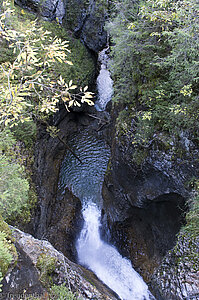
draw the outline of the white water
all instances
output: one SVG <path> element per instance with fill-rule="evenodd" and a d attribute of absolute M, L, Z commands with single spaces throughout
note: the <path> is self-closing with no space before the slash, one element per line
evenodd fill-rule
<path fill-rule="evenodd" d="M 82 163 L 76 160 L 72 154 L 68 152 L 62 164 L 60 186 L 64 190 L 65 186 L 70 187 L 74 194 L 81 200 L 83 208 L 82 212 L 84 220 L 84 225 L 79 237 L 76 245 L 79 263 L 91 270 L 123 300 L 144 300 L 155 299 L 149 291 L 147 286 L 139 274 L 133 269 L 130 261 L 120 255 L 116 248 L 103 241 L 100 236 L 100 232 L 101 222 L 100 224 L 101 214 L 102 198 L 101 194 L 103 179 L 106 170 L 110 152 L 109 148 L 105 145 L 104 141 L 91 135 L 86 131 L 74 136 L 71 140 L 71 145 L 75 147 L 75 152 L 82 161 Z M 101 54 L 102 67 L 97 81 L 98 85 L 99 98 L 96 104 L 97 110 L 104 110 L 106 106 L 107 102 L 111 100 L 112 92 L 112 82 L 109 71 L 106 68 L 106 64 L 107 56 L 104 50 Z"/>
<path fill-rule="evenodd" d="M 89 203 L 83 210 L 83 215 L 85 223 L 77 243 L 77 248 L 79 263 L 85 266 L 90 269 L 108 286 L 114 291 L 118 294 L 121 299 L 130 300 L 152 299 L 150 296 L 147 286 L 142 279 L 138 274 L 132 267 L 130 261 L 122 257 L 119 253 L 114 247 L 109 245 L 101 240 L 99 231 L 100 225 L 100 209 L 93 203 Z"/>
<path fill-rule="evenodd" d="M 105 110 L 107 104 L 111 99 L 113 92 L 113 82 L 111 78 L 110 73 L 107 68 L 109 67 L 107 66 L 108 60 L 108 55 L 106 54 L 107 50 L 106 48 L 99 53 L 99 57 L 98 59 L 101 64 L 101 69 L 97 79 L 98 96 L 95 106 L 98 111 L 102 111 Z"/>
<path fill-rule="evenodd" d="M 91 270 L 108 286 L 119 295 L 120 299 L 133 300 L 153 299 L 148 290 L 147 286 L 139 275 L 135 271 L 132 267 L 130 261 L 120 255 L 116 248 L 108 244 L 101 239 L 100 232 L 101 208 L 103 200 L 101 194 L 103 180 L 110 154 L 110 151 L 102 139 L 90 135 L 86 130 L 71 138 L 70 146 L 75 146 L 75 152 L 83 162 L 81 164 L 69 151 L 66 155 L 61 168 L 60 187 L 63 191 L 66 186 L 70 188 L 75 195 L 81 200 L 83 208 L 82 212 L 84 220 L 84 224 L 76 245 L 79 263 Z"/>

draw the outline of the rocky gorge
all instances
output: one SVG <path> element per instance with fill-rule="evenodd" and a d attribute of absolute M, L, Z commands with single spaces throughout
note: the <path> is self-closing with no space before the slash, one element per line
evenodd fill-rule
<path fill-rule="evenodd" d="M 179 235 L 179 241 L 176 249 L 177 235 L 185 222 L 185 215 L 188 208 L 186 203 L 191 194 L 190 181 L 198 175 L 198 150 L 189 140 L 188 134 L 182 134 L 181 140 L 184 156 L 180 158 L 176 156 L 172 148 L 172 139 L 169 148 L 165 150 L 166 138 L 162 135 L 158 136 L 159 146 L 154 145 L 149 149 L 147 157 L 142 158 L 140 163 L 136 163 L 133 158 L 134 148 L 128 136 L 119 133 L 116 129 L 116 121 L 120 108 L 112 106 L 109 102 L 104 112 L 97 111 L 94 107 L 80 109 L 67 113 L 63 107 L 50 120 L 51 124 L 57 126 L 60 130 L 61 139 L 51 137 L 46 131 L 46 125 L 40 123 L 35 146 L 33 173 L 33 179 L 37 190 L 38 202 L 30 223 L 24 229 L 35 238 L 14 228 L 13 233 L 19 258 L 17 264 L 4 279 L 3 286 L 3 293 L 20 294 L 29 284 L 23 280 L 25 274 L 20 274 L 19 269 L 26 273 L 28 269 L 31 274 L 28 293 L 48 296 L 48 292 L 44 287 L 49 278 L 42 282 L 41 278 L 43 274 L 38 262 L 40 255 L 45 262 L 46 254 L 55 266 L 50 270 L 48 276 L 52 277 L 53 283 L 60 284 L 64 282 L 83 299 L 118 299 L 116 295 L 101 283 L 93 273 L 77 265 L 77 253 L 75 245 L 79 234 L 83 226 L 82 204 L 79 198 L 68 188 L 61 192 L 59 188 L 60 170 L 67 148 L 70 137 L 86 129 L 94 136 L 102 137 L 110 147 L 111 153 L 102 188 L 103 206 L 102 205 L 101 235 L 105 241 L 115 246 L 121 254 L 131 260 L 132 264 L 148 284 L 156 299 L 197 299 L 199 286 L 198 257 L 194 255 L 198 250 L 198 240 L 188 236 Z M 109 2 L 103 1 L 48 1 L 44 2 L 34 1 L 20 1 L 15 2 L 33 12 L 38 13 L 50 21 L 58 19 L 62 26 L 71 30 L 85 44 L 95 57 L 107 45 L 107 34 L 103 26 L 108 16 Z M 194 253 L 193 264 L 188 258 Z"/>

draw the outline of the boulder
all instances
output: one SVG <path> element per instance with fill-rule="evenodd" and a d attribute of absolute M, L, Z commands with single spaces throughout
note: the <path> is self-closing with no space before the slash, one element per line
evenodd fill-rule
<path fill-rule="evenodd" d="M 20 297 L 31 296 L 43 296 L 45 300 L 50 290 L 50 286 L 53 284 L 59 285 L 65 283 L 69 290 L 76 293 L 82 299 L 119 299 L 112 292 L 101 283 L 93 273 L 72 262 L 61 253 L 54 248 L 48 241 L 35 239 L 30 235 L 12 227 L 12 234 L 16 241 L 15 242 L 19 256 L 17 264 L 13 269 L 9 271 L 3 281 L 2 296 L 6 299 L 12 295 Z"/>

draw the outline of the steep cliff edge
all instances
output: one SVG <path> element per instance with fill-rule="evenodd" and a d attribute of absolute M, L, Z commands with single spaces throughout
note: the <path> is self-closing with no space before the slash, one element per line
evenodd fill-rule
<path fill-rule="evenodd" d="M 68 0 L 70 1 L 54 0 L 41 1 L 35 0 L 16 0 L 15 2 L 22 7 L 41 16 L 50 21 L 56 20 L 68 29 L 73 31 L 77 37 L 81 39 L 88 48 L 96 53 L 104 48 L 107 43 L 107 34 L 104 29 L 105 21 L 108 16 L 108 8 L 109 4 L 108 1 L 96 1 L 92 0 L 88 1 L 84 0 Z"/>
<path fill-rule="evenodd" d="M 175 254 L 174 250 L 165 260 L 168 268 L 160 267 L 162 260 L 170 249 L 174 247 L 176 243 L 176 237 L 185 221 L 185 215 L 188 208 L 186 201 L 190 196 L 190 184 L 193 178 L 197 178 L 199 168 L 197 157 L 198 151 L 191 142 L 188 150 L 186 147 L 185 139 L 181 139 L 181 146 L 184 150 L 184 156 L 180 158 L 172 148 L 163 147 L 163 136 L 160 135 L 159 147 L 153 144 L 147 151 L 143 157 L 141 151 L 135 154 L 136 150 L 131 141 L 131 134 L 125 134 L 118 131 L 116 125 L 117 112 L 112 110 L 112 153 L 103 187 L 104 211 L 103 217 L 105 229 L 103 233 L 107 240 L 113 242 L 117 246 L 121 253 L 131 259 L 132 263 L 148 283 L 156 273 L 156 280 L 153 280 L 153 285 L 164 281 L 173 271 L 167 273 L 166 269 L 175 265 L 171 262 Z M 180 299 L 180 292 L 182 282 L 171 276 L 171 285 L 175 286 L 176 298 L 172 296 L 174 292 L 167 288 L 163 299 Z M 185 244 L 182 239 L 181 245 L 182 251 L 192 253 L 193 249 L 189 250 L 189 238 L 188 236 Z M 191 261 L 189 267 L 186 267 L 186 281 L 192 272 L 192 266 L 196 263 Z M 198 282 L 197 273 L 192 277 L 196 279 L 194 283 L 197 287 Z M 198 245 L 193 251 L 198 251 Z M 161 274 L 161 270 L 165 270 Z"/>
<path fill-rule="evenodd" d="M 76 297 L 81 297 L 81 299 L 117 299 L 104 285 L 100 283 L 93 273 L 73 263 L 60 252 L 58 252 L 47 240 L 38 240 L 27 234 L 17 229 L 12 228 L 12 235 L 15 239 L 15 243 L 19 257 L 16 266 L 9 271 L 3 281 L 3 293 L 0 293 L 2 299 L 11 299 L 11 297 L 29 297 L 45 299 L 50 299 L 47 297 L 52 297 L 49 287 L 53 284 L 61 284 L 66 283 L 69 290 L 76 293 Z"/>
<path fill-rule="evenodd" d="M 199 264 L 198 249 L 199 241 L 198 237 L 194 237 L 190 235 L 184 234 L 183 235 L 183 231 L 179 236 L 177 245 L 169 252 L 163 260 L 160 267 L 156 271 L 153 277 L 152 283 L 154 287 L 154 293 L 159 297 L 163 299 L 179 300 L 188 299 L 198 299 L 199 295 Z"/>

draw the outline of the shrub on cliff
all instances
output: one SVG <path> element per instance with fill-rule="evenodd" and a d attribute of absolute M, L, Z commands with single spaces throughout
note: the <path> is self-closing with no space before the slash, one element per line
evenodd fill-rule
<path fill-rule="evenodd" d="M 191 199 L 190 204 L 190 210 L 186 215 L 186 219 L 187 223 L 183 230 L 185 234 L 187 233 L 194 238 L 197 237 L 199 237 L 199 192 L 197 192 L 197 194 Z"/>
<path fill-rule="evenodd" d="M 8 128 L 0 132 L 0 214 L 5 218 L 3 219 L 9 220 L 21 215 L 28 206 L 29 190 L 29 184 L 27 179 L 26 174 L 22 165 L 23 161 L 17 153 L 19 149 L 17 149 L 16 141 L 13 135 Z"/>
<path fill-rule="evenodd" d="M 22 167 L 18 164 L 10 161 L 4 156 L 0 154 L 0 175 L 1 179 L 0 186 L 0 213 L 5 219 L 9 219 L 11 216 L 15 215 L 15 217 L 21 213 L 23 209 L 27 206 L 28 196 L 29 184 L 27 180 L 24 175 L 24 171 Z"/>
<path fill-rule="evenodd" d="M 94 68 L 93 62 L 86 49 L 81 43 L 68 36 L 64 29 L 56 23 L 49 23 L 35 18 L 35 16 L 22 10 L 18 7 L 14 7 L 10 1 L 3 1 L 1 5 L 0 20 L 0 45 L 1 49 L 0 66 L 0 82 L 1 86 L 0 99 L 0 135 L 1 139 L 0 150 L 0 159 L 1 163 L 0 172 L 0 190 L 1 194 L 0 199 L 0 211 L 5 218 L 10 220 L 15 216 L 23 215 L 23 219 L 30 215 L 30 207 L 32 202 L 30 195 L 34 194 L 29 189 L 29 181 L 23 165 L 27 159 L 23 157 L 23 152 L 25 147 L 29 148 L 29 153 L 36 135 L 36 128 L 35 121 L 42 119 L 47 124 L 46 120 L 52 114 L 59 109 L 59 102 L 63 103 L 68 111 L 70 107 L 84 103 L 93 104 L 92 99 L 92 93 L 88 92 L 87 87 L 81 88 L 82 85 L 88 85 L 92 73 Z M 56 128 L 49 128 L 50 133 L 57 133 Z M 69 49 L 69 44 L 68 39 L 70 39 L 73 50 L 73 53 Z M 73 80 L 77 81 L 77 85 L 73 84 Z M 70 61 L 73 60 L 74 64 Z"/>
<path fill-rule="evenodd" d="M 75 294 L 67 288 L 65 284 L 61 284 L 63 285 L 53 285 L 51 288 L 51 298 L 53 299 L 66 300 L 64 299 L 70 300 L 81 299 L 78 297 L 79 296 Z"/>
<path fill-rule="evenodd" d="M 7 224 L 5 223 L 0 214 L 0 284 L 8 269 L 11 264 L 14 264 L 17 259 L 17 254 L 16 249 L 13 243 L 13 239 L 11 236 L 11 231 Z M 1 290 L 1 283 L 0 285 L 0 292 Z"/>
<path fill-rule="evenodd" d="M 182 131 L 188 130 L 191 135 L 193 142 L 197 144 L 199 137 L 198 102 L 199 84 L 198 61 L 199 38 L 198 5 L 196 0 L 181 0 L 177 1 L 165 0 L 139 1 L 126 0 L 116 2 L 116 7 L 117 15 L 113 19 L 108 26 L 112 37 L 113 42 L 112 51 L 113 55 L 112 66 L 112 73 L 114 80 L 114 100 L 121 103 L 125 109 L 126 113 L 120 121 L 121 127 L 124 128 L 123 123 L 129 124 L 128 131 L 130 128 L 133 132 L 132 137 L 133 142 L 148 148 L 155 134 L 161 131 L 172 135 L 178 138 Z M 128 119 L 134 119 L 133 124 Z"/>
<path fill-rule="evenodd" d="M 20 122 L 28 121 L 31 119 L 42 119 L 58 110 L 58 104 L 60 101 L 65 105 L 67 112 L 71 106 L 79 106 L 84 102 L 90 105 L 94 104 L 91 100 L 92 96 L 86 89 L 80 89 L 79 93 L 76 92 L 74 97 L 70 92 L 72 90 L 77 90 L 77 86 L 72 83 L 72 80 L 66 82 L 62 75 L 58 74 L 56 70 L 58 63 L 72 65 L 72 62 L 68 61 L 67 54 L 70 50 L 68 48 L 68 41 L 62 40 L 56 36 L 52 37 L 50 32 L 39 25 L 36 19 L 21 27 L 14 29 L 15 11 L 10 6 L 10 2 L 6 1 L 2 3 L 4 11 L 1 14 L 0 22 L 1 30 L 1 38 L 7 42 L 9 47 L 13 50 L 13 61 L 5 62 L 1 63 L 1 69 L 0 78 L 2 86 L 2 90 L 0 96 L 1 101 L 0 108 L 1 115 L 0 122 L 2 126 L 12 126 L 16 125 Z"/>

